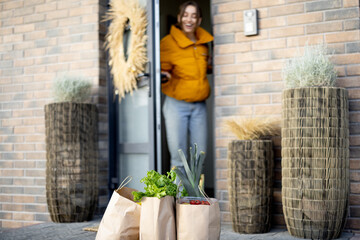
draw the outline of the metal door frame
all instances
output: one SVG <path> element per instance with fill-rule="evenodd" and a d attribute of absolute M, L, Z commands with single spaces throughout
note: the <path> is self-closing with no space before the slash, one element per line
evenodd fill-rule
<path fill-rule="evenodd" d="M 118 117 L 119 111 L 118 96 L 114 94 L 113 80 L 110 71 L 110 67 L 107 65 L 108 109 L 108 123 L 109 127 L 108 138 L 109 147 L 108 158 L 108 178 L 109 198 L 111 195 L 113 190 L 117 188 L 119 184 L 119 158 L 118 160 L 120 151 L 126 153 L 131 151 L 133 153 L 144 153 L 142 149 L 147 148 L 149 149 L 150 169 L 153 169 L 161 173 L 162 166 L 161 145 L 161 98 L 160 69 L 160 35 L 159 4 L 159 0 L 150 0 L 147 4 L 148 21 L 148 26 L 147 31 L 151 31 L 150 37 L 147 39 L 148 58 L 150 62 L 150 71 L 149 96 L 151 100 L 149 103 L 149 144 L 144 144 L 135 149 L 131 145 L 122 144 L 121 148 L 119 147 L 118 126 L 119 122 Z"/>

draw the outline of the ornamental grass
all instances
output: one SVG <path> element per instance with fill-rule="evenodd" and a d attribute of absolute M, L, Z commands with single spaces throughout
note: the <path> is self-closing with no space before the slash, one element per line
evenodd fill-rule
<path fill-rule="evenodd" d="M 92 83 L 83 76 L 73 75 L 62 75 L 55 78 L 53 86 L 53 94 L 55 102 L 78 102 L 76 103 L 86 102 L 90 98 L 91 94 Z"/>
<path fill-rule="evenodd" d="M 317 87 L 326 86 L 330 87 L 335 86 L 337 75 L 334 65 L 331 61 L 330 58 L 332 54 L 328 54 L 330 51 L 326 45 L 305 45 L 304 50 L 304 54 L 300 56 L 292 58 L 288 61 L 283 69 L 283 77 L 285 84 L 285 88 L 312 87 Z"/>
<path fill-rule="evenodd" d="M 234 118 L 230 119 L 225 122 L 225 128 L 236 136 L 240 140 L 252 140 L 265 139 L 271 136 L 279 136 L 281 130 L 280 123 L 280 119 L 261 118 L 257 117 L 251 118 L 244 118 L 240 117 L 238 118 Z"/>

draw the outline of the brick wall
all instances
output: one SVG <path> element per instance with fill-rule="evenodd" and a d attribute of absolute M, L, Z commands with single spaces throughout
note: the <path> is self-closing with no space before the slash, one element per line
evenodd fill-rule
<path fill-rule="evenodd" d="M 100 192 L 100 206 L 107 203 L 107 119 L 106 64 L 102 44 L 104 33 L 104 25 L 99 23 L 99 15 L 103 14 L 106 8 L 106 0 L 3 0 L 0 5 L 0 137 L 0 227 L 18 227 L 50 220 L 47 210 L 45 183 L 46 154 L 45 147 L 44 104 L 52 102 L 51 89 L 54 77 L 62 73 L 74 73 L 83 75 L 89 78 L 94 85 L 93 89 L 92 102 L 97 104 L 99 111 L 99 141 L 100 155 L 99 164 L 100 174 L 99 178 Z"/>
<path fill-rule="evenodd" d="M 226 0 L 212 0 L 213 27 L 215 38 L 215 107 L 216 129 L 215 137 L 216 145 L 216 197 L 220 199 L 223 223 L 230 223 L 230 218 L 227 185 L 227 143 L 235 138 L 223 129 L 223 121 L 232 116 L 281 116 L 281 94 L 283 87 L 281 71 L 286 59 L 293 57 L 298 48 L 302 48 L 306 42 L 313 44 L 325 42 L 335 51 L 333 59 L 338 71 L 338 86 L 347 88 L 350 96 L 350 172 L 351 177 L 349 214 L 345 228 L 360 232 L 360 45 L 359 0 L 306 1 L 298 0 L 240 0 L 236 1 Z M 281 202 L 281 138 L 274 138 L 275 150 L 275 170 L 273 224 L 278 227 L 284 227 Z M 259 36 L 245 37 L 243 33 L 243 10 L 258 8 L 259 18 Z"/>

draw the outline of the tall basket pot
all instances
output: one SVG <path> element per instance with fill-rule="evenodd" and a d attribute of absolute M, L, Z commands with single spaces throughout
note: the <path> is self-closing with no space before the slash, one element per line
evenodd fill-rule
<path fill-rule="evenodd" d="M 302 238 L 321 239 L 333 239 L 339 236 L 345 223 L 348 203 L 349 185 L 349 131 L 348 94 L 345 88 L 315 87 L 313 88 L 301 88 L 284 90 L 282 95 L 283 113 L 282 144 L 282 201 L 285 220 L 288 231 L 291 235 Z"/>
<path fill-rule="evenodd" d="M 46 193 L 48 208 L 52 221 L 57 222 L 78 222 L 87 221 L 91 219 L 95 210 L 98 199 L 98 183 L 97 179 L 98 165 L 98 140 L 97 125 L 98 113 L 96 105 L 92 104 L 67 102 L 61 102 L 59 103 L 52 103 L 45 106 L 46 147 L 46 155 L 47 159 L 46 170 Z"/>
<path fill-rule="evenodd" d="M 270 230 L 272 196 L 273 191 L 272 187 L 273 183 L 273 168 L 274 164 L 273 157 L 272 140 L 237 140 L 229 143 L 228 148 L 228 184 L 230 208 L 233 230 L 240 233 L 264 233 Z"/>

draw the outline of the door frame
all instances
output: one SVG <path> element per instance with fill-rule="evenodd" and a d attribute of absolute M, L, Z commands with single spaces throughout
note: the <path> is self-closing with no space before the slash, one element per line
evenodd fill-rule
<path fill-rule="evenodd" d="M 149 103 L 149 112 L 153 113 L 148 122 L 149 126 L 149 150 L 150 168 L 162 173 L 162 167 L 161 144 L 162 140 L 161 135 L 161 83 L 160 74 L 161 70 L 160 65 L 160 33 L 159 0 L 147 0 L 146 9 L 148 16 L 148 24 L 147 31 L 150 32 L 150 36 L 147 41 L 148 56 L 150 64 L 150 71 L 149 92 L 153 101 Z M 108 137 L 108 181 L 109 197 L 111 197 L 112 192 L 120 185 L 119 177 L 119 148 L 118 127 L 119 119 L 118 121 L 119 111 L 118 96 L 114 94 L 114 87 L 109 65 L 107 64 L 107 83 L 108 107 L 108 124 L 109 128 Z M 109 58 L 108 53 L 106 51 L 107 62 Z M 109 8 L 109 0 L 107 5 Z"/>

